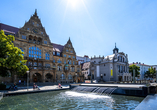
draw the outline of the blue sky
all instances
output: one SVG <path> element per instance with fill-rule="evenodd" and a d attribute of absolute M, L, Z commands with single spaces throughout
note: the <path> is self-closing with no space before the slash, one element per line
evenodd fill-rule
<path fill-rule="evenodd" d="M 157 65 L 157 11 L 157 0 L 45 0 L 47 1 L 41 0 L 5 0 L 7 1 L 2 0 L 0 8 L 0 22 L 6 24 L 19 28 L 23 26 L 25 22 L 29 20 L 30 16 L 34 14 L 36 8 L 38 15 L 50 38 L 51 42 L 63 45 L 67 42 L 70 36 L 72 42 L 77 55 L 82 56 L 87 55 L 90 57 L 96 55 L 106 56 L 112 54 L 116 42 L 117 46 L 121 52 L 128 54 L 129 59 L 129 63 L 135 62 L 139 62 L 151 65 Z"/>

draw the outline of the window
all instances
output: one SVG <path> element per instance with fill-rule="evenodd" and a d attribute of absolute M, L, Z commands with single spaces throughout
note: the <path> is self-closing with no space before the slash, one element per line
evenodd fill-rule
<path fill-rule="evenodd" d="M 37 47 L 30 47 L 29 50 L 29 57 L 37 58 L 41 59 L 41 50 Z"/>
<path fill-rule="evenodd" d="M 26 29 L 29 30 L 29 28 Z"/>
<path fill-rule="evenodd" d="M 69 81 L 70 80 L 72 80 L 72 75 L 70 73 L 68 76 Z"/>
<path fill-rule="evenodd" d="M 38 63 L 38 64 L 39 69 L 43 69 L 40 67 L 42 67 L 42 63 Z"/>
<path fill-rule="evenodd" d="M 104 65 L 105 67 L 105 64 Z"/>
<path fill-rule="evenodd" d="M 34 69 L 37 69 L 37 62 L 34 62 L 33 67 L 34 65 Z"/>
<path fill-rule="evenodd" d="M 71 64 L 71 60 L 68 60 L 68 64 Z"/>
<path fill-rule="evenodd" d="M 60 52 L 57 52 L 57 56 L 60 56 Z"/>
<path fill-rule="evenodd" d="M 71 58 L 70 54 L 68 57 Z"/>
<path fill-rule="evenodd" d="M 66 49 L 66 52 L 68 52 L 68 49 Z"/>
<path fill-rule="evenodd" d="M 66 60 L 64 60 L 64 64 L 66 64 Z"/>
<path fill-rule="evenodd" d="M 50 57 L 49 53 L 46 53 L 45 55 L 45 59 L 47 60 L 51 60 L 50 59 L 49 55 Z"/>
<path fill-rule="evenodd" d="M 75 61 L 73 61 L 73 65 L 75 65 Z"/>
<path fill-rule="evenodd" d="M 34 25 L 34 22 L 31 23 Z"/>
<path fill-rule="evenodd" d="M 62 62 L 59 58 L 58 63 L 62 63 Z"/>
<path fill-rule="evenodd" d="M 72 53 L 73 53 L 72 49 L 71 52 Z"/>
<path fill-rule="evenodd" d="M 47 44 L 47 41 L 44 41 L 44 44 Z"/>
<path fill-rule="evenodd" d="M 65 79 L 65 75 L 63 73 L 60 77 L 60 79 L 63 79 L 61 80 Z"/>
<path fill-rule="evenodd" d="M 39 26 L 39 24 L 36 25 Z"/>
<path fill-rule="evenodd" d="M 68 67 L 66 65 L 65 70 L 68 70 Z"/>
<path fill-rule="evenodd" d="M 74 67 L 71 67 L 71 71 L 74 72 L 75 68 L 74 70 Z"/>
<path fill-rule="evenodd" d="M 55 64 L 55 59 L 53 57 L 53 61 Z"/>
<path fill-rule="evenodd" d="M 70 44 L 67 46 L 70 47 Z"/>
<path fill-rule="evenodd" d="M 23 53 L 25 51 L 21 48 L 20 48 Z M 23 56 L 25 55 L 23 54 L 22 54 Z"/>
<path fill-rule="evenodd" d="M 75 58 L 75 56 L 72 57 Z"/>
<path fill-rule="evenodd" d="M 58 71 L 62 71 L 62 66 L 58 66 L 57 70 L 58 68 Z"/>
<path fill-rule="evenodd" d="M 53 51 L 53 55 L 55 55 L 55 51 Z"/>
<path fill-rule="evenodd" d="M 22 39 L 26 39 L 26 36 L 22 35 Z"/>
<path fill-rule="evenodd" d="M 65 57 L 66 57 L 65 53 L 64 56 Z"/>
<path fill-rule="evenodd" d="M 50 68 L 50 64 L 45 64 L 45 68 Z"/>
<path fill-rule="evenodd" d="M 40 33 L 43 34 L 43 32 Z"/>
<path fill-rule="evenodd" d="M 28 62 L 28 66 L 32 66 L 32 62 Z"/>

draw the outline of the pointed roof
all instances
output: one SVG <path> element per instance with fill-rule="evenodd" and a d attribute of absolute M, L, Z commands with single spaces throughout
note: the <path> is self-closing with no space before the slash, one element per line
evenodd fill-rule
<path fill-rule="evenodd" d="M 70 36 L 69 39 L 67 43 L 71 43 Z"/>
<path fill-rule="evenodd" d="M 115 49 L 114 47 L 113 52 L 114 54 L 117 49 L 117 53 L 119 50 L 116 46 L 116 42 L 115 44 Z"/>
<path fill-rule="evenodd" d="M 38 17 L 37 13 L 37 9 L 35 9 L 35 12 L 33 16 L 36 17 Z"/>

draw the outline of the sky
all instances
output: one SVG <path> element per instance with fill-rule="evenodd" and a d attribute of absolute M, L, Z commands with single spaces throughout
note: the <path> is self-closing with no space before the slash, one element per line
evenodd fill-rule
<path fill-rule="evenodd" d="M 51 42 L 63 45 L 65 45 L 70 37 L 74 48 L 77 55 L 80 56 L 88 55 L 90 58 L 96 56 L 105 56 L 113 54 L 113 50 L 116 42 L 117 49 L 119 47 L 119 52 L 123 52 L 128 55 L 129 63 L 135 62 L 139 62 L 144 63 L 150 65 L 157 65 L 157 10 L 157 0 L 2 0 L 0 4 L 0 22 L 9 25 L 19 28 L 23 26 L 26 21 L 28 21 L 37 8 L 37 13 L 40 19 L 42 24 L 50 38 Z"/>

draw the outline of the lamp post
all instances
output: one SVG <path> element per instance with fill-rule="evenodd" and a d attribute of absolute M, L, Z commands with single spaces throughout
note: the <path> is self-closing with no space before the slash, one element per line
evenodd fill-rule
<path fill-rule="evenodd" d="M 76 77 L 76 84 L 77 82 L 77 73 L 75 73 Z"/>
<path fill-rule="evenodd" d="M 29 82 L 29 71 L 26 71 L 27 75 L 27 90 L 28 92 Z"/>
<path fill-rule="evenodd" d="M 103 74 L 101 74 L 101 82 L 103 78 Z"/>

